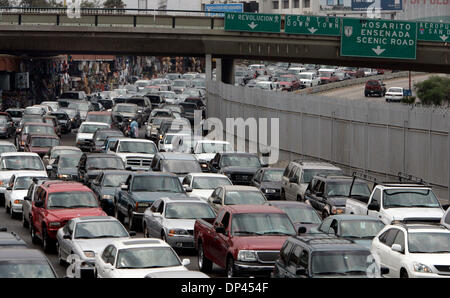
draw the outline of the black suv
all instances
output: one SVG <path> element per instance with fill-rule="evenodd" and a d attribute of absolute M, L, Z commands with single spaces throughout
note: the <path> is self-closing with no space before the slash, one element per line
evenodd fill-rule
<path fill-rule="evenodd" d="M 271 277 L 280 278 L 292 278 L 351 277 L 361 278 L 370 277 L 380 277 L 380 274 L 376 269 L 375 260 L 371 254 L 370 250 L 357 244 L 351 240 L 338 238 L 331 236 L 294 236 L 287 239 L 280 251 L 280 257 L 276 262 Z M 381 274 L 388 274 L 388 269 L 382 268 Z"/>
<path fill-rule="evenodd" d="M 253 177 L 258 170 L 263 166 L 260 161 L 259 157 L 255 154 L 247 153 L 242 153 L 235 152 L 231 153 L 216 153 L 215 157 L 211 160 L 210 164 L 210 168 L 212 173 L 218 173 L 226 175 L 231 180 L 234 185 L 251 185 Z"/>
<path fill-rule="evenodd" d="M 320 174 L 313 177 L 305 193 L 305 200 L 315 209 L 321 214 L 323 219 L 332 214 L 341 214 L 345 213 L 346 200 L 349 198 L 353 198 L 363 202 L 367 203 L 371 193 L 370 189 L 366 181 L 359 179 L 353 180 L 353 177 L 347 176 L 340 176 Z"/>
<path fill-rule="evenodd" d="M 105 170 L 125 170 L 125 166 L 121 158 L 114 154 L 104 153 L 84 153 L 80 159 L 78 166 L 78 181 L 90 187 L 90 183 L 101 173 Z"/>

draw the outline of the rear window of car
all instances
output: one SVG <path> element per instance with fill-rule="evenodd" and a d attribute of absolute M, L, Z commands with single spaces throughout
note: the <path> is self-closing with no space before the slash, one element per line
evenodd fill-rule
<path fill-rule="evenodd" d="M 367 85 L 372 86 L 378 86 L 379 84 L 379 82 L 377 81 L 369 81 L 368 80 Z"/>

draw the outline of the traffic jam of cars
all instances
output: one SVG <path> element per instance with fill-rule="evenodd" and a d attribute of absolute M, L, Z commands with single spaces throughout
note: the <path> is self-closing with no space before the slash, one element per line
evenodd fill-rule
<path fill-rule="evenodd" d="M 0 114 L 1 134 L 6 140 L 0 141 L 0 205 L 11 219 L 0 223 L 0 277 L 150 278 L 161 277 L 195 278 L 222 277 L 265 277 L 269 278 L 366 277 L 450 277 L 450 216 L 448 205 L 442 205 L 430 185 L 420 178 L 400 173 L 394 181 L 383 182 L 363 173 L 355 172 L 348 176 L 338 166 L 321 161 L 306 159 L 284 161 L 284 166 L 268 166 L 258 154 L 235 151 L 228 141 L 195 137 L 185 124 L 192 124 L 197 110 L 205 117 L 207 102 L 203 73 L 169 73 L 163 77 L 137 81 L 117 91 L 104 91 L 86 95 L 83 91 L 65 91 L 56 100 L 20 109 L 12 109 Z M 255 88 L 278 88 L 289 91 L 336 81 L 347 76 L 364 77 L 364 72 L 353 68 L 343 69 L 340 77 L 336 69 L 307 65 L 291 66 L 279 64 L 279 72 L 272 71 L 264 65 L 250 65 L 247 70 L 237 68 L 235 74 L 246 86 L 253 83 L 249 73 L 258 73 L 261 79 L 255 81 Z M 366 95 L 378 95 L 394 101 L 399 90 L 392 88 L 386 91 L 382 82 L 375 80 L 367 82 Z M 24 240 L 8 226 L 13 221 L 20 221 L 29 238 Z M 67 274 L 59 276 L 54 266 L 62 266 Z M 268 71 L 279 83 L 279 88 L 267 75 Z M 56 256 L 58 264 L 53 264 L 49 259 Z M 29 239 L 34 246 L 26 245 Z"/>

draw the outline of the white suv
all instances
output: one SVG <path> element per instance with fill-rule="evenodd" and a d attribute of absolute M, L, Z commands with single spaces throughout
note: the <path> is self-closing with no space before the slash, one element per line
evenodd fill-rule
<path fill-rule="evenodd" d="M 398 278 L 419 277 L 430 278 L 434 277 L 441 278 L 450 278 L 450 230 L 441 225 L 431 224 L 400 224 L 389 225 L 382 229 L 379 233 L 373 240 L 371 248 L 371 252 L 382 267 L 387 267 L 390 272 L 385 276 Z"/>
<path fill-rule="evenodd" d="M 152 141 L 143 139 L 125 138 L 119 138 L 116 143 L 107 153 L 114 153 L 122 159 L 125 165 L 133 170 L 149 170 L 152 160 L 154 156 L 158 151 L 156 144 Z"/>
<path fill-rule="evenodd" d="M 343 175 L 343 170 L 329 163 L 306 160 L 295 160 L 290 162 L 284 171 L 281 183 L 281 199 L 285 200 L 304 201 L 304 196 L 309 183 L 315 175 L 324 174 Z"/>

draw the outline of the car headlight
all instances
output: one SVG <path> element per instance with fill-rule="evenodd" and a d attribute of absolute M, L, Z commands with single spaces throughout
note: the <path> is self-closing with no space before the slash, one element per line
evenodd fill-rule
<path fill-rule="evenodd" d="M 182 229 L 170 229 L 168 235 L 170 236 L 185 235 L 189 235 L 189 234 L 186 230 Z"/>
<path fill-rule="evenodd" d="M 113 200 L 114 198 L 114 196 L 110 195 L 102 195 L 102 199 L 104 199 Z"/>
<path fill-rule="evenodd" d="M 337 207 L 333 206 L 331 210 L 331 213 L 334 214 L 343 214 L 345 212 L 345 208 L 343 207 Z"/>
<path fill-rule="evenodd" d="M 252 250 L 240 250 L 238 253 L 238 257 L 236 258 L 240 261 L 256 261 L 257 259 L 256 252 Z"/>
<path fill-rule="evenodd" d="M 261 190 L 265 193 L 276 193 L 276 190 L 274 189 L 263 189 Z"/>
<path fill-rule="evenodd" d="M 95 256 L 95 252 L 93 251 L 83 251 L 84 255 L 89 258 L 94 258 Z"/>
<path fill-rule="evenodd" d="M 415 272 L 426 273 L 433 273 L 430 267 L 427 266 L 423 264 L 419 263 L 414 263 L 413 266 Z"/>
<path fill-rule="evenodd" d="M 60 227 L 61 226 L 60 222 L 51 222 L 47 225 L 49 225 L 49 227 L 55 228 L 56 227 Z"/>
<path fill-rule="evenodd" d="M 59 176 L 58 174 L 58 178 L 63 179 L 64 178 L 68 178 L 68 175 L 64 174 L 60 174 Z"/>

